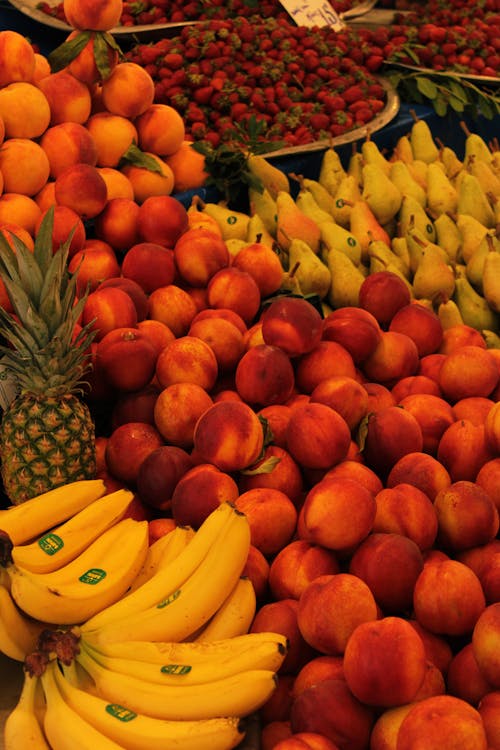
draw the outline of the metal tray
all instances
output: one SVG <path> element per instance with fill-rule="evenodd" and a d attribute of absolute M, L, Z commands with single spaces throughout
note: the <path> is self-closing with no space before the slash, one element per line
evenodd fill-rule
<path fill-rule="evenodd" d="M 442 71 L 438 71 L 431 68 L 424 67 L 395 62 L 389 60 L 385 62 L 392 67 L 396 67 L 407 70 L 424 74 L 437 76 L 441 75 L 452 76 L 469 81 L 472 83 L 477 83 L 490 85 L 492 84 L 497 86 L 500 85 L 500 76 L 482 76 L 478 74 L 473 74 L 457 72 L 452 69 Z"/>

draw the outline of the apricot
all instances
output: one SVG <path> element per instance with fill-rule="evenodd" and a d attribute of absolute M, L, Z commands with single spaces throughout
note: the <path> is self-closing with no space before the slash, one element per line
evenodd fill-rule
<path fill-rule="evenodd" d="M 143 156 L 150 161 L 148 166 L 130 161 L 126 161 L 120 169 L 129 181 L 133 189 L 134 199 L 138 204 L 144 203 L 147 199 L 170 196 L 173 190 L 174 182 L 173 174 L 167 163 L 155 154 L 148 152 Z"/>
<path fill-rule="evenodd" d="M 35 139 L 41 136 L 49 126 L 51 115 L 49 103 L 44 93 L 32 83 L 24 81 L 17 81 L 0 88 L 0 116 L 4 122 L 5 138 L 30 138 Z"/>
<path fill-rule="evenodd" d="M 178 149 L 173 153 L 165 157 L 166 162 L 171 169 L 174 175 L 174 192 L 179 193 L 203 187 L 208 177 L 204 155 L 194 149 L 191 141 L 184 140 Z M 203 222 L 204 226 L 209 215 L 205 215 Z"/>
<path fill-rule="evenodd" d="M 6 192 L 0 195 L 0 223 L 10 222 L 14 223 L 23 228 L 31 235 L 35 236 L 36 227 L 42 213 L 40 208 L 33 198 L 17 193 L 8 193 Z"/>
<path fill-rule="evenodd" d="M 101 94 L 104 107 L 110 112 L 132 120 L 143 114 L 153 104 L 154 96 L 154 83 L 148 72 L 138 64 L 131 62 L 120 62 L 114 68 L 110 75 L 102 84 Z"/>
<path fill-rule="evenodd" d="M 94 0 L 91 2 L 82 3 L 81 0 L 64 0 L 63 6 L 65 16 L 69 24 L 76 29 L 87 30 L 108 31 L 119 24 L 123 8 L 121 0 Z"/>
<path fill-rule="evenodd" d="M 96 149 L 96 166 L 116 168 L 125 153 L 132 143 L 137 142 L 138 136 L 135 124 L 129 118 L 106 111 L 93 113 L 88 119 L 85 126 L 92 138 Z"/>
<path fill-rule="evenodd" d="M 3 142 L 0 152 L 0 171 L 3 177 L 3 191 L 9 193 L 18 193 L 31 197 L 35 196 L 44 186 L 48 181 L 50 173 L 50 165 L 47 155 L 37 142 L 28 138 L 9 138 Z"/>

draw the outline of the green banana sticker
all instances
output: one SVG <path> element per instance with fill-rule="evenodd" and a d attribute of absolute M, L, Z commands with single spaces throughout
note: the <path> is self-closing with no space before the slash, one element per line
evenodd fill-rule
<path fill-rule="evenodd" d="M 105 709 L 106 712 L 112 716 L 120 721 L 124 722 L 128 722 L 136 718 L 137 714 L 131 710 L 118 704 L 108 704 Z"/>
<path fill-rule="evenodd" d="M 168 664 L 161 666 L 160 671 L 165 674 L 174 675 L 181 675 L 189 673 L 192 669 L 192 665 L 180 664 Z"/>
<path fill-rule="evenodd" d="M 156 606 L 156 608 L 160 609 L 165 607 L 177 599 L 181 592 L 181 589 L 178 589 L 165 599 L 159 602 Z"/>
<path fill-rule="evenodd" d="M 80 576 L 78 580 L 83 583 L 91 585 L 95 585 L 99 583 L 106 577 L 107 573 L 103 569 L 95 568 L 91 568 Z"/>
<path fill-rule="evenodd" d="M 43 536 L 38 540 L 38 544 L 42 551 L 46 554 L 50 556 L 54 555 L 64 547 L 64 542 L 62 538 L 52 532 Z"/>

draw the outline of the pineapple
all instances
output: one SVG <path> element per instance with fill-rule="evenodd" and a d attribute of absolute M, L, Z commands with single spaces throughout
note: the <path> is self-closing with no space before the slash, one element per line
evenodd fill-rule
<path fill-rule="evenodd" d="M 5 367 L 2 377 L 12 378 L 16 385 L 17 395 L 5 406 L 0 427 L 0 461 L 5 493 L 12 504 L 18 504 L 61 484 L 95 477 L 95 428 L 88 406 L 81 398 L 85 374 L 90 366 L 89 355 L 93 332 L 88 325 L 75 335 L 75 326 L 84 305 L 85 297 L 76 301 L 76 276 L 68 273 L 67 264 L 70 239 L 53 252 L 52 241 L 53 209 L 49 209 L 43 220 L 32 252 L 16 237 L 12 236 L 15 252 L 0 232 L 0 277 L 4 283 L 16 317 L 0 306 L 0 337 L 4 340 L 0 346 L 0 366 Z"/>

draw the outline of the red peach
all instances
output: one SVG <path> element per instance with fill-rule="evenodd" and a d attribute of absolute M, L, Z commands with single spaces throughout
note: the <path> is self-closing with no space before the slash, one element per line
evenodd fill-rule
<path fill-rule="evenodd" d="M 88 288 L 90 293 L 95 290 L 103 280 L 117 276 L 120 272 L 120 266 L 117 258 L 112 248 L 104 242 L 102 245 L 90 244 L 101 242 L 98 240 L 87 240 L 83 248 L 75 253 L 71 258 L 68 264 L 68 271 L 72 274 L 76 272 L 77 276 L 76 288 L 78 297 L 83 296 Z"/>
<path fill-rule="evenodd" d="M 438 444 L 436 456 L 449 472 L 452 481 L 466 480 L 474 481 L 481 467 L 489 460 L 493 458 L 492 454 L 487 443 L 484 424 L 476 425 L 466 419 L 460 419 L 449 426 L 442 435 Z"/>
<path fill-rule="evenodd" d="M 142 501 L 153 508 L 160 509 L 170 502 L 174 489 L 179 481 L 193 465 L 192 459 L 186 451 L 175 446 L 162 445 L 151 452 L 141 463 L 137 477 L 137 491 Z"/>
<path fill-rule="evenodd" d="M 500 685 L 500 602 L 496 602 L 488 605 L 480 614 L 474 626 L 472 634 L 472 640 L 473 652 L 481 673 L 494 689 L 498 689 Z"/>
<path fill-rule="evenodd" d="M 225 501 L 234 503 L 238 496 L 238 489 L 235 481 L 230 475 L 209 464 L 198 464 L 187 470 L 176 484 L 172 494 L 172 514 L 178 524 L 191 526 L 197 529 L 210 513 Z"/>
<path fill-rule="evenodd" d="M 390 488 L 388 487 L 382 489 L 375 495 L 376 513 L 372 529 L 373 533 L 392 533 L 401 534 L 414 541 L 422 552 L 431 548 L 436 538 L 438 526 L 437 515 L 432 501 L 422 490 L 415 486 L 405 483 L 400 483 Z"/>
<path fill-rule="evenodd" d="M 97 237 L 109 243 L 115 250 L 127 253 L 138 241 L 138 231 L 137 224 L 139 208 L 138 204 L 132 199 L 124 197 L 115 197 L 109 199 L 100 214 L 95 217 L 94 224 L 95 233 Z"/>
<path fill-rule="evenodd" d="M 488 397 L 496 386 L 499 379 L 499 371 L 494 359 L 488 350 L 473 346 L 463 346 L 448 354 L 440 370 L 439 383 L 445 398 L 451 402 L 455 402 L 463 398 L 473 396 Z"/>
<path fill-rule="evenodd" d="M 241 575 L 248 577 L 252 582 L 256 597 L 258 603 L 264 602 L 268 593 L 268 585 L 270 565 L 267 559 L 259 549 L 250 543 L 248 557 Z"/>
<path fill-rule="evenodd" d="M 435 456 L 442 435 L 447 428 L 454 422 L 454 415 L 451 405 L 443 398 L 431 394 L 421 393 L 409 395 L 402 399 L 398 405 L 411 414 L 417 421 L 420 426 L 422 432 L 423 442 L 422 450 Z"/>
<path fill-rule="evenodd" d="M 97 148 L 92 136 L 84 125 L 75 122 L 65 121 L 46 129 L 39 141 L 41 146 L 47 155 L 50 163 L 50 176 L 54 179 L 67 167 L 77 163 L 85 163 L 95 166 L 97 162 Z"/>
<path fill-rule="evenodd" d="M 496 507 L 486 491 L 471 481 L 456 481 L 438 492 L 434 500 L 434 506 L 438 521 L 438 533 L 437 538 L 441 548 L 455 553 L 464 550 L 486 544 L 494 540 L 499 529 L 499 515 Z"/>
<path fill-rule="evenodd" d="M 128 279 L 122 276 L 116 276 L 105 279 L 99 284 L 99 288 L 106 288 L 111 287 L 118 288 L 126 292 L 131 298 L 136 308 L 138 323 L 143 322 L 147 316 L 148 308 L 148 300 L 146 295 L 140 286 L 131 279 Z"/>
<path fill-rule="evenodd" d="M 55 205 L 53 211 L 52 245 L 54 250 L 64 243 L 69 241 L 69 248 L 68 257 L 71 258 L 75 253 L 83 248 L 86 238 L 86 231 L 84 223 L 78 214 L 69 207 Z M 48 209 L 43 211 L 36 224 L 35 231 L 35 238 L 38 233 L 41 223 L 46 215 Z"/>
<path fill-rule="evenodd" d="M 366 422 L 366 430 L 362 447 L 363 456 L 369 466 L 382 477 L 386 477 L 398 460 L 406 454 L 423 450 L 423 437 L 421 427 L 415 416 L 410 412 L 399 406 L 391 406 L 368 415 Z"/>
<path fill-rule="evenodd" d="M 95 166 L 83 163 L 78 163 L 65 168 L 55 179 L 55 197 L 57 204 L 66 206 L 72 209 L 84 219 L 93 219 L 105 208 L 107 200 L 107 188 L 104 180 Z"/>
<path fill-rule="evenodd" d="M 481 717 L 485 729 L 489 750 L 498 750 L 500 747 L 500 690 L 495 691 L 491 691 L 484 696 L 478 704 L 477 709 Z"/>
<path fill-rule="evenodd" d="M 495 403 L 486 416 L 484 424 L 487 442 L 490 448 L 494 453 L 496 455 L 500 454 L 500 401 Z"/>
<path fill-rule="evenodd" d="M 350 377 L 340 375 L 326 378 L 318 383 L 311 393 L 311 402 L 323 403 L 332 408 L 343 417 L 352 433 L 366 415 L 368 410 L 368 393 L 361 383 Z"/>
<path fill-rule="evenodd" d="M 269 429 L 272 435 L 272 441 L 274 445 L 285 448 L 286 444 L 286 430 L 291 413 L 291 407 L 284 404 L 274 404 L 262 408 L 258 410 L 258 414 L 267 424 L 267 429 Z"/>
<path fill-rule="evenodd" d="M 446 355 L 464 346 L 478 346 L 486 350 L 486 342 L 480 331 L 472 327 L 465 324 L 459 324 L 448 328 L 443 331 L 443 340 L 439 349 L 439 353 Z"/>
<path fill-rule="evenodd" d="M 328 679 L 343 679 L 343 656 L 320 655 L 313 658 L 303 666 L 296 676 L 293 687 L 293 698 L 297 697 L 302 691 L 321 681 Z"/>
<path fill-rule="evenodd" d="M 429 393 L 441 397 L 442 393 L 437 382 L 428 376 L 422 375 L 414 375 L 401 379 L 392 387 L 391 391 L 396 403 L 399 403 L 405 397 L 417 393 Z"/>
<path fill-rule="evenodd" d="M 142 461 L 154 450 L 163 445 L 163 441 L 160 434 L 153 425 L 131 422 L 118 427 L 110 434 L 106 447 L 105 457 L 108 470 L 113 476 L 131 485 L 135 484 Z"/>
<path fill-rule="evenodd" d="M 303 540 L 296 540 L 288 543 L 277 553 L 270 564 L 269 577 L 269 585 L 271 593 L 274 599 L 294 598 L 299 599 L 302 592 L 313 579 L 321 575 L 340 573 L 340 567 L 335 554 L 331 551 Z"/>
<path fill-rule="evenodd" d="M 369 312 L 361 308 L 347 306 L 334 310 L 325 317 L 323 325 L 322 339 L 336 341 L 350 353 L 355 364 L 359 364 L 371 354 L 381 339 L 381 330 L 377 319 Z"/>
<path fill-rule="evenodd" d="M 244 350 L 243 334 L 233 323 L 223 318 L 211 317 L 199 318 L 197 314 L 188 331 L 188 335 L 197 337 L 204 341 L 212 348 L 216 357 L 218 366 L 219 372 L 230 372 L 234 371 L 243 356 Z"/>
<path fill-rule="evenodd" d="M 454 403 L 452 407 L 456 420 L 467 419 L 475 425 L 484 424 L 487 415 L 495 402 L 489 398 L 478 396 L 470 396 L 459 400 Z"/>
<path fill-rule="evenodd" d="M 111 413 L 111 423 L 112 429 L 128 422 L 143 422 L 154 425 L 154 405 L 161 389 L 154 384 L 151 383 L 138 391 L 119 393 L 113 405 Z"/>
<path fill-rule="evenodd" d="M 274 750 L 339 750 L 339 746 L 327 738 L 322 734 L 314 732 L 301 732 L 293 734 L 289 737 L 282 740 L 276 744 Z"/>
<path fill-rule="evenodd" d="M 420 304 L 413 304 L 411 303 L 398 310 L 392 318 L 389 325 L 389 330 L 405 334 L 411 338 L 416 344 L 419 356 L 422 357 L 437 352 L 443 340 L 443 329 L 439 316 L 432 310 L 427 308 Z"/>
<path fill-rule="evenodd" d="M 328 469 L 345 459 L 350 445 L 350 431 L 346 422 L 335 410 L 324 404 L 318 403 L 309 403 L 294 408 L 289 420 L 286 433 L 286 441 L 287 449 L 298 464 L 304 467 L 314 469 Z M 303 438 L 307 434 L 307 441 Z"/>
<path fill-rule="evenodd" d="M 294 357 L 307 353 L 315 348 L 321 339 L 322 327 L 322 318 L 316 309 L 304 299 L 291 297 L 285 297 L 274 301 L 266 308 L 262 316 L 262 334 L 266 344 L 276 346 L 283 350 L 289 356 Z"/>
<path fill-rule="evenodd" d="M 345 459 L 324 474 L 323 479 L 337 478 L 338 479 L 352 479 L 358 482 L 371 492 L 374 496 L 383 489 L 382 479 L 371 469 L 367 466 L 359 461 L 349 459 Z"/>
<path fill-rule="evenodd" d="M 154 320 L 161 322 L 168 326 L 172 333 L 177 337 L 185 336 L 197 312 L 197 308 L 195 302 L 186 291 L 174 284 L 159 287 L 151 292 L 149 296 L 149 317 Z"/>
<path fill-rule="evenodd" d="M 108 333 L 116 328 L 135 328 L 137 324 L 137 314 L 135 305 L 127 293 L 118 288 L 109 288 L 97 289 L 89 294 L 84 305 L 82 315 L 82 325 L 90 324 L 91 329 L 96 332 L 95 340 L 99 341 Z"/>
<path fill-rule="evenodd" d="M 187 335 L 175 339 L 162 350 L 158 356 L 156 363 L 156 376 L 161 386 L 165 388 L 172 384 L 184 382 L 193 383 L 208 391 L 213 387 L 216 381 L 218 372 L 217 361 L 212 349 L 203 340 Z"/>
<path fill-rule="evenodd" d="M 105 376 L 112 386 L 118 390 L 127 392 L 140 390 L 146 386 L 154 375 L 157 357 L 156 350 L 146 336 L 138 328 L 124 327 L 118 327 L 110 331 L 100 338 L 97 347 L 97 357 L 100 361 L 100 365 Z"/>
<path fill-rule="evenodd" d="M 166 443 L 186 449 L 191 449 L 193 444 L 193 436 L 195 426 L 200 416 L 214 403 L 206 390 L 196 383 L 185 382 L 171 383 L 159 393 L 154 408 L 154 424 L 164 439 Z"/>
<path fill-rule="evenodd" d="M 265 447 L 263 458 L 256 462 L 249 473 L 241 472 L 238 482 L 241 493 L 251 489 L 260 488 L 276 489 L 285 493 L 298 509 L 303 498 L 304 488 L 304 481 L 300 467 L 287 450 L 273 443 Z"/>
<path fill-rule="evenodd" d="M 285 636 L 289 642 L 289 649 L 284 661 L 278 671 L 280 676 L 294 675 L 314 656 L 314 650 L 304 639 L 297 622 L 298 604 L 297 600 L 289 598 L 263 604 L 256 613 L 249 632 L 276 632 Z"/>
<path fill-rule="evenodd" d="M 241 398 L 247 403 L 261 407 L 286 402 L 292 393 L 295 383 L 294 373 L 290 359 L 279 347 L 267 344 L 261 344 L 253 347 L 243 354 L 237 364 L 235 372 L 235 381 L 236 389 Z"/>
<path fill-rule="evenodd" d="M 375 349 L 370 356 L 363 361 L 362 366 L 363 373 L 369 381 L 375 381 L 386 385 L 390 388 L 401 378 L 416 374 L 418 368 L 419 358 L 417 346 L 411 338 L 405 334 L 394 331 L 383 331 L 381 338 Z"/>
<path fill-rule="evenodd" d="M 491 691 L 491 686 L 480 671 L 476 660 L 474 656 L 472 643 L 470 642 L 457 651 L 454 655 L 449 665 L 447 673 L 447 692 L 461 699 L 466 701 L 475 707 L 485 695 Z"/>
<path fill-rule="evenodd" d="M 172 249 L 181 236 L 188 228 L 188 222 L 187 211 L 181 202 L 171 196 L 165 195 L 147 197 L 141 204 L 138 216 L 138 230 L 142 241 L 159 244 Z"/>
<path fill-rule="evenodd" d="M 379 271 L 369 275 L 364 281 L 359 290 L 359 306 L 373 315 L 381 326 L 387 326 L 400 308 L 410 304 L 411 297 L 409 289 L 399 276 L 389 271 Z"/>
<path fill-rule="evenodd" d="M 248 273 L 232 267 L 226 267 L 216 272 L 211 278 L 207 286 L 209 306 L 213 308 L 228 308 L 237 313 L 244 321 L 247 326 L 253 322 L 258 313 L 261 301 L 260 291 L 253 277 Z"/>
<path fill-rule="evenodd" d="M 300 356 L 296 365 L 296 383 L 299 390 L 304 393 L 311 394 L 315 387 L 324 379 L 335 376 L 346 376 L 356 380 L 356 369 L 350 353 L 339 344 L 333 341 L 322 340 L 310 351 Z"/>
<path fill-rule="evenodd" d="M 178 272 L 186 284 L 196 287 L 206 287 L 209 281 L 215 273 L 230 264 L 230 255 L 226 244 L 223 239 L 210 230 L 201 228 L 191 228 L 184 232 L 175 244 L 173 249 L 175 261 Z"/>
<path fill-rule="evenodd" d="M 422 491 L 433 501 L 437 493 L 442 489 L 448 487 L 451 483 L 451 479 L 445 467 L 435 458 L 427 453 L 419 452 L 416 452 L 405 455 L 395 463 L 387 478 L 386 486 L 391 488 L 402 483 L 413 485 Z"/>
<path fill-rule="evenodd" d="M 266 556 L 277 554 L 282 549 L 290 542 L 295 530 L 297 519 L 297 510 L 289 497 L 279 490 L 267 488 L 255 488 L 242 493 L 235 501 L 235 507 L 247 516 L 251 534 L 251 543 Z"/>
<path fill-rule="evenodd" d="M 368 395 L 368 402 L 367 413 L 376 412 L 387 407 L 396 405 L 396 401 L 390 389 L 380 383 L 372 382 L 361 382 Z"/>

